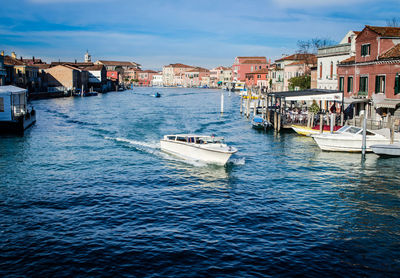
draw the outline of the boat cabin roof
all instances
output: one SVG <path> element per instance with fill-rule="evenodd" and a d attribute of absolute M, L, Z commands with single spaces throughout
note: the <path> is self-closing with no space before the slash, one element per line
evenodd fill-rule
<path fill-rule="evenodd" d="M 224 140 L 224 138 L 223 137 L 219 137 L 207 135 L 203 135 L 187 134 L 176 134 L 172 135 L 165 135 L 164 138 L 166 138 L 169 140 L 180 140 L 185 139 L 185 140 L 189 138 L 192 139 L 200 140 L 210 142 L 219 142 Z M 193 140 L 187 140 L 190 142 Z"/>
<path fill-rule="evenodd" d="M 17 86 L 8 85 L 6 86 L 0 86 L 0 95 L 3 94 L 7 95 L 14 94 L 25 94 L 27 90 L 23 88 L 15 87 Z"/>

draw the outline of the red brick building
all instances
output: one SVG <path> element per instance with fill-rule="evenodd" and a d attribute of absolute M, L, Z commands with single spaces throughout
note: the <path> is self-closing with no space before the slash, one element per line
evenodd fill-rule
<path fill-rule="evenodd" d="M 337 69 L 339 90 L 344 91 L 344 96 L 349 98 L 359 98 L 364 97 L 373 100 L 373 104 L 374 108 L 381 108 L 393 114 L 394 110 L 399 107 L 400 99 L 400 27 L 377 27 L 367 25 L 356 37 L 356 55 L 343 61 L 339 64 Z"/>

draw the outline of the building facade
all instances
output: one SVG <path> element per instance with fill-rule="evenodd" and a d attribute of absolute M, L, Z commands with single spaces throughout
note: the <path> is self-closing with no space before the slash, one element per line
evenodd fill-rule
<path fill-rule="evenodd" d="M 377 109 L 381 108 L 381 112 L 390 112 L 393 114 L 395 110 L 399 108 L 400 100 L 400 27 L 379 27 L 367 25 L 357 36 L 355 40 L 355 55 L 342 61 L 338 66 L 338 87 L 340 91 L 343 91 L 346 98 L 365 98 L 372 99 L 373 103 L 373 108 Z"/>
<path fill-rule="evenodd" d="M 349 31 L 346 35 L 341 41 L 338 45 L 330 46 L 318 49 L 317 59 L 317 89 L 325 89 L 336 90 L 338 89 L 337 66 L 340 62 L 355 55 L 355 38 L 359 32 L 353 31 Z"/>
<path fill-rule="evenodd" d="M 259 70 L 263 68 L 267 68 L 270 64 L 265 57 L 253 56 L 255 57 L 236 57 L 234 63 L 232 67 L 232 81 L 236 82 L 240 81 L 241 82 L 245 82 L 246 78 L 246 74 L 255 71 Z"/>

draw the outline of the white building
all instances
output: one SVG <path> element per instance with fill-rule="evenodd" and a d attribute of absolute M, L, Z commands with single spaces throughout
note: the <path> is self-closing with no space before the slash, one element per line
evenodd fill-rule
<path fill-rule="evenodd" d="M 157 73 L 159 74 L 154 74 L 151 83 L 152 86 L 161 87 L 163 86 L 163 74 L 161 73 Z"/>
<path fill-rule="evenodd" d="M 341 41 L 338 45 L 331 46 L 320 48 L 318 49 L 317 62 L 317 89 L 323 89 L 338 90 L 337 68 L 337 64 L 346 59 L 350 57 L 355 55 L 355 38 L 359 32 L 349 31 L 346 35 Z"/>

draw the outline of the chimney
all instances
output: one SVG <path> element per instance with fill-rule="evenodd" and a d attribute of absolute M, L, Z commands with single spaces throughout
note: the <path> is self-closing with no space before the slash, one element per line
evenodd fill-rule
<path fill-rule="evenodd" d="M 16 53 L 14 52 L 12 52 L 11 55 L 12 58 L 16 59 Z"/>
<path fill-rule="evenodd" d="M 77 63 L 77 59 L 75 59 L 75 65 Z"/>
<path fill-rule="evenodd" d="M 1 56 L 4 56 L 4 50 L 1 51 Z"/>
<path fill-rule="evenodd" d="M 23 59 L 21 55 L 20 57 L 20 61 L 23 61 Z"/>
<path fill-rule="evenodd" d="M 33 55 L 32 59 L 33 61 L 33 65 L 35 62 L 35 57 Z"/>

